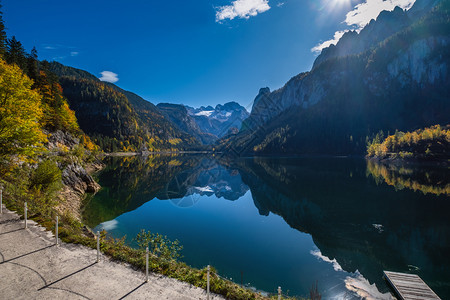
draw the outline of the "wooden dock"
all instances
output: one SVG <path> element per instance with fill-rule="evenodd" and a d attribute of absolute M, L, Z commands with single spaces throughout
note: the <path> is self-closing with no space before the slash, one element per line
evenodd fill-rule
<path fill-rule="evenodd" d="M 394 289 L 400 298 L 406 300 L 417 300 L 436 299 L 440 299 L 422 279 L 418 275 L 401 273 L 396 272 L 384 271 L 384 277 L 390 284 Z"/>

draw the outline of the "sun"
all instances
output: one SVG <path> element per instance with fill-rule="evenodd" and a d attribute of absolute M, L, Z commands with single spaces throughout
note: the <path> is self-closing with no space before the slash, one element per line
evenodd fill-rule
<path fill-rule="evenodd" d="M 352 6 L 352 0 L 333 0 L 336 4 L 336 6 L 342 7 L 346 7 L 351 8 Z"/>
<path fill-rule="evenodd" d="M 323 2 L 322 0 L 323 7 L 330 12 L 335 12 L 338 10 L 344 9 L 348 9 L 348 10 L 352 8 L 352 0 L 324 0 Z"/>

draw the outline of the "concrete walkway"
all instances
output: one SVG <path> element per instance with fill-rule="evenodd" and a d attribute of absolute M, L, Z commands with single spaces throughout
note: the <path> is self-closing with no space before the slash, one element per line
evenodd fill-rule
<path fill-rule="evenodd" d="M 164 276 L 152 274 L 148 283 L 144 283 L 145 275 L 141 272 L 133 270 L 130 266 L 110 261 L 107 257 L 101 256 L 100 262 L 96 264 L 96 250 L 91 249 L 83 246 L 63 243 L 59 246 L 55 246 L 55 240 L 52 233 L 39 226 L 34 222 L 28 220 L 28 229 L 24 229 L 24 221 L 19 219 L 18 215 L 3 208 L 3 214 L 0 214 L 0 299 L 135 299 L 206 299 L 206 291 L 193 286 Z M 210 299 L 223 299 L 222 297 L 215 295 Z"/>

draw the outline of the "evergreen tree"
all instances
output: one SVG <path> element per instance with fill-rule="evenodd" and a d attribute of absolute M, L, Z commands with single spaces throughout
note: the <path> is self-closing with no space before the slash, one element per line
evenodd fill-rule
<path fill-rule="evenodd" d="M 2 56 L 5 54 L 6 50 L 6 46 L 7 36 L 5 31 L 5 27 L 3 19 L 3 14 L 1 10 L 2 6 L 0 3 L 0 56 Z"/>
<path fill-rule="evenodd" d="M 21 68 L 22 70 L 26 70 L 27 60 L 27 55 L 23 46 L 21 42 L 17 40 L 15 36 L 12 36 L 12 38 L 8 39 L 6 43 L 6 48 L 5 59 L 8 64 L 15 64 Z"/>
<path fill-rule="evenodd" d="M 38 55 L 36 47 L 33 47 L 31 51 L 31 59 L 32 57 L 35 61 L 36 60 L 38 59 Z"/>
<path fill-rule="evenodd" d="M 31 51 L 31 56 L 30 54 L 27 58 L 27 75 L 31 78 L 36 81 L 39 75 L 39 66 L 37 50 L 34 46 L 33 49 Z"/>

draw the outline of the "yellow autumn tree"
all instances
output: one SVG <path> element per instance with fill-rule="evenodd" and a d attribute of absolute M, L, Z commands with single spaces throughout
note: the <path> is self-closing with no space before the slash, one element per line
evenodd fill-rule
<path fill-rule="evenodd" d="M 50 79 L 47 73 L 41 70 L 39 77 L 36 80 L 34 87 L 42 96 L 41 106 L 43 111 L 43 118 L 41 119 L 41 123 L 46 129 L 50 129 L 51 131 L 62 130 L 67 131 L 73 134 L 79 134 L 80 131 L 74 111 L 70 109 L 65 98 L 63 96 L 63 90 L 59 83 Z"/>
<path fill-rule="evenodd" d="M 46 136 L 42 131 L 39 124 L 40 119 L 43 114 L 41 107 L 41 96 L 30 88 L 34 82 L 26 76 L 18 66 L 6 64 L 4 60 L 0 59 L 0 158 L 3 160 L 6 156 L 13 155 L 18 155 L 20 158 L 31 157 L 38 151 L 43 149 L 43 144 L 46 140 Z"/>

